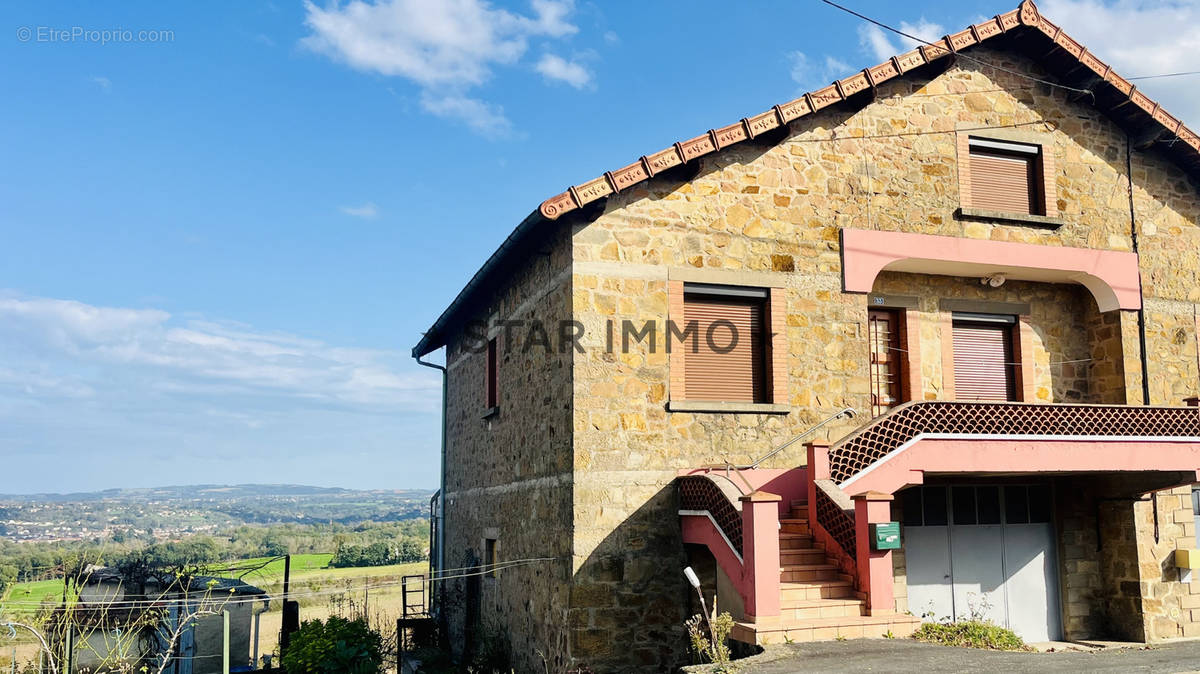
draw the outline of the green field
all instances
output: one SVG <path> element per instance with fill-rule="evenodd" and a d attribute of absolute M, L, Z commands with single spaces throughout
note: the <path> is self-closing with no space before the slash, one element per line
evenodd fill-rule
<path fill-rule="evenodd" d="M 8 602 L 20 602 L 23 607 L 31 607 L 28 603 L 41 603 L 44 599 L 61 600 L 63 592 L 63 581 L 59 579 L 20 583 L 13 586 L 4 598 Z"/>
<path fill-rule="evenodd" d="M 327 568 L 332 557 L 330 553 L 293 555 L 291 564 L 292 592 L 300 594 L 317 589 L 329 589 L 343 583 L 349 588 L 352 580 L 362 580 L 360 584 L 396 580 L 399 576 L 426 573 L 428 569 L 428 562 L 419 562 L 375 567 Z M 281 591 L 284 572 L 284 559 L 256 558 L 220 564 L 215 566 L 242 569 L 213 575 L 238 577 L 273 594 Z M 44 600 L 59 601 L 62 596 L 64 582 L 60 579 L 15 584 L 4 598 L 10 610 L 31 610 Z M 264 563 L 261 568 L 250 571 L 244 569 Z"/>

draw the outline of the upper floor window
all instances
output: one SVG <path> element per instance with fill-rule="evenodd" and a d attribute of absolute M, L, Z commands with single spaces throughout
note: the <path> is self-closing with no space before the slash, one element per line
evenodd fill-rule
<path fill-rule="evenodd" d="M 961 401 L 1014 401 L 1018 399 L 1013 340 L 1017 322 L 1015 316 L 983 314 L 955 313 L 953 317 L 953 359 L 956 396 Z"/>
<path fill-rule="evenodd" d="M 683 342 L 685 373 L 685 399 L 699 401 L 771 403 L 768 382 L 768 331 L 764 329 L 769 293 L 766 289 L 689 283 L 684 286 L 684 325 L 677 328 L 688 332 L 688 338 Z"/>
<path fill-rule="evenodd" d="M 969 176 L 970 206 L 975 209 L 1025 215 L 1047 215 L 1047 201 L 1044 194 L 1043 161 L 1042 148 L 1037 145 L 969 137 Z"/>

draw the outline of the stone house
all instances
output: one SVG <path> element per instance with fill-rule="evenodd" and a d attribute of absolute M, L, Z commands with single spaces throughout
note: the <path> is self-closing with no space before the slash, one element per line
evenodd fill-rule
<path fill-rule="evenodd" d="M 1200 594 L 1191 490 L 1200 468 L 1200 318 L 1200 138 L 1025 1 L 1017 8 L 765 111 L 646 156 L 547 200 L 518 226 L 413 348 L 417 359 L 444 347 L 444 446 L 434 562 L 443 575 L 436 607 L 452 642 L 467 655 L 491 648 L 507 651 L 519 671 L 589 667 L 595 671 L 660 671 L 687 660 L 682 623 L 698 609 L 681 569 L 690 565 L 738 622 L 733 637 L 746 643 L 908 634 L 921 619 L 984 615 L 1032 641 L 1105 637 L 1148 641 L 1200 635 Z"/>

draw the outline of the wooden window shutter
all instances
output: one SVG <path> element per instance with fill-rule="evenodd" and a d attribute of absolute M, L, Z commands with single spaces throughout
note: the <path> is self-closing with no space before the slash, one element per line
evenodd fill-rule
<path fill-rule="evenodd" d="M 963 400 L 1010 401 L 1015 400 L 1015 391 L 1012 361 L 1012 326 L 1007 324 L 978 323 L 955 321 L 953 325 L 954 374 L 955 378 L 956 398 Z"/>
<path fill-rule="evenodd" d="M 869 317 L 870 364 L 872 405 L 872 416 L 878 416 L 902 402 L 901 391 L 901 364 L 904 356 L 899 347 L 899 337 L 900 321 L 897 312 L 888 310 L 870 310 Z"/>
<path fill-rule="evenodd" d="M 728 297 L 704 294 L 686 294 L 684 301 L 685 324 L 690 328 L 694 321 L 696 333 L 677 348 L 685 348 L 685 396 L 689 401 L 766 402 L 766 354 L 764 334 L 765 300 L 758 298 Z M 736 331 L 736 343 L 729 349 Z M 712 340 L 707 339 L 711 329 Z M 716 321 L 728 321 L 716 325 Z"/>
<path fill-rule="evenodd" d="M 1014 144 L 992 143 L 982 147 L 972 138 L 969 160 L 971 200 L 972 208 L 1020 214 L 1044 214 L 1044 208 L 1039 187 L 1040 181 L 1040 157 L 1035 146 L 1021 146 Z M 1008 151 L 992 147 L 1010 145 L 1014 148 L 1028 147 L 1028 151 Z"/>

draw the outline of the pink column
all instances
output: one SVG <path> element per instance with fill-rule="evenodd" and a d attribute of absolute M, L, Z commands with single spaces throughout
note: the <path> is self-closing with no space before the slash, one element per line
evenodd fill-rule
<path fill-rule="evenodd" d="M 891 551 L 876 551 L 872 549 L 869 524 L 891 521 L 891 503 L 894 498 L 891 494 L 870 491 L 852 497 L 855 507 L 856 547 L 856 558 L 861 589 L 867 593 L 867 605 L 871 615 L 889 614 L 895 611 L 893 588 L 894 575 Z"/>
<path fill-rule="evenodd" d="M 743 541 L 743 593 L 746 616 L 756 618 L 780 615 L 780 601 L 781 595 L 780 578 L 779 523 L 778 504 L 782 497 L 766 492 L 756 491 L 740 498 L 742 505 Z"/>
<path fill-rule="evenodd" d="M 810 443 L 806 444 L 807 452 L 807 505 L 810 527 L 818 522 L 816 510 L 816 480 L 830 479 L 829 446 L 825 444 Z"/>

